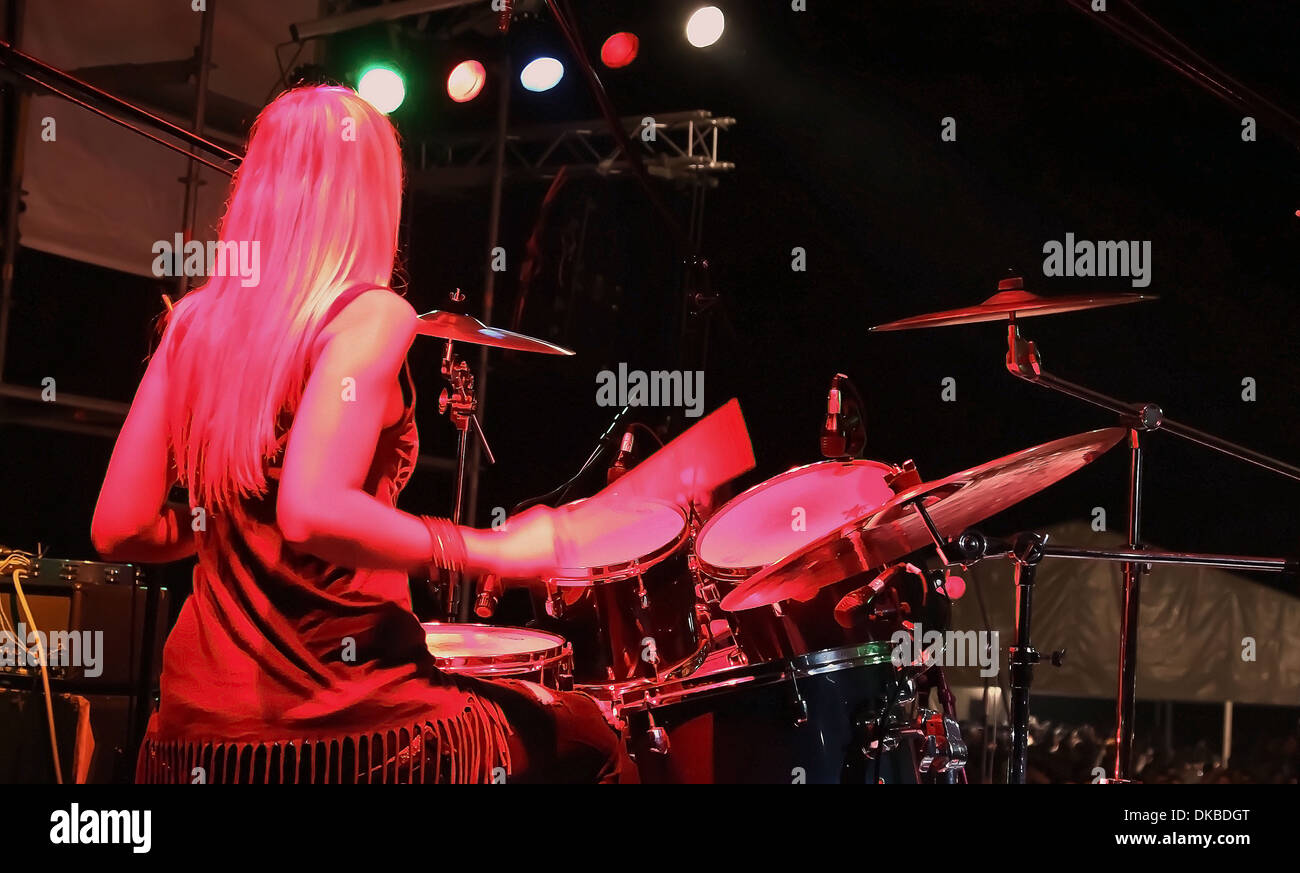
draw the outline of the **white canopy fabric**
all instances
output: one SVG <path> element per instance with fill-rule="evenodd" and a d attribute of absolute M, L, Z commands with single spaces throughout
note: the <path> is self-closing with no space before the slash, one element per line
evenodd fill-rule
<path fill-rule="evenodd" d="M 21 245 L 128 273 L 153 276 L 154 242 L 171 239 L 181 229 L 187 159 L 56 96 L 34 94 L 29 114 L 24 183 L 26 208 L 20 221 Z M 19 48 L 45 62 L 75 74 L 77 68 L 183 60 L 192 56 L 199 39 L 201 15 L 188 0 L 136 0 L 128 4 L 90 0 L 29 3 Z M 288 39 L 289 23 L 317 17 L 318 0 L 222 0 L 215 8 L 211 91 L 260 108 L 279 77 L 273 46 Z M 228 191 L 229 177 L 203 168 L 194 239 L 213 240 Z M 170 121 L 188 128 L 193 119 L 165 116 Z M 294 50 L 286 47 L 282 52 L 286 65 Z M 311 59 L 310 46 L 298 60 Z"/>
<path fill-rule="evenodd" d="M 1229 702 L 1300 706 L 1300 598 L 1232 573 L 1201 567 L 1156 564 L 1141 583 L 1137 689 L 1138 699 L 1207 702 Z M 1033 599 L 1031 643 L 1043 655 L 1033 679 L 1033 693 L 1114 699 L 1116 692 L 1122 585 L 1121 564 L 1046 558 L 1039 566 Z M 967 594 L 953 605 L 953 630 L 984 630 L 975 586 L 983 592 L 992 628 L 998 631 L 1004 684 L 1007 648 L 1014 640 L 1014 585 L 1011 561 L 987 560 L 970 569 Z M 1049 528 L 1051 544 L 1089 548 L 1124 548 L 1125 536 L 1114 532 L 1093 532 L 1088 524 L 1080 522 Z M 977 686 L 983 683 L 977 668 L 955 667 L 945 671 L 952 685 Z M 1052 667 L 1048 655 L 1058 649 L 1066 649 L 1063 667 Z M 1194 544 L 1179 544 L 1178 549 L 1194 550 Z"/>

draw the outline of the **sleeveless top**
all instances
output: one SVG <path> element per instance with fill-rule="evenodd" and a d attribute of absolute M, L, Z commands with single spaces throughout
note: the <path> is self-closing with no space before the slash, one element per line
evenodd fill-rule
<path fill-rule="evenodd" d="M 241 781 L 270 782 L 320 781 L 487 782 L 509 770 L 508 726 L 498 706 L 477 694 L 474 683 L 438 671 L 427 648 L 423 628 L 411 610 L 407 572 L 340 567 L 291 547 L 275 523 L 278 476 L 291 418 L 281 418 L 281 449 L 267 464 L 267 488 L 263 495 L 242 500 L 223 512 L 208 511 L 204 530 L 195 532 L 198 558 L 193 589 L 164 648 L 159 707 L 152 719 L 137 763 L 137 782 Z M 405 403 L 401 420 L 381 432 L 365 485 L 365 491 L 393 506 L 413 470 L 418 451 L 413 385 L 407 365 L 400 374 Z M 344 292 L 322 322 L 322 326 L 358 295 L 376 286 L 364 285 Z"/>

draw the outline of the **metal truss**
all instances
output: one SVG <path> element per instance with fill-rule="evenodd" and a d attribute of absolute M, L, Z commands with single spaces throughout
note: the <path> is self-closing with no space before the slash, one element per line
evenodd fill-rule
<path fill-rule="evenodd" d="M 651 176 L 707 187 L 716 187 L 718 174 L 734 170 L 736 164 L 719 159 L 720 132 L 730 129 L 737 121 L 730 117 L 715 117 L 705 109 L 656 115 L 623 117 L 620 121 Z M 550 179 L 562 169 L 614 176 L 630 172 L 632 167 L 603 120 L 528 126 L 511 130 L 506 134 L 504 174 L 509 178 Z M 495 170 L 496 132 L 426 140 L 418 145 L 418 168 L 411 172 L 412 189 L 426 192 L 477 187 L 491 184 Z"/>

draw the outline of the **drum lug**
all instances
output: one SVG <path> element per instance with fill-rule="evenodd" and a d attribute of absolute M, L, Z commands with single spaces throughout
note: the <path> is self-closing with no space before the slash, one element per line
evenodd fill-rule
<path fill-rule="evenodd" d="M 718 604 L 721 599 L 720 594 L 715 583 L 711 582 L 701 582 L 696 584 L 696 595 L 698 600 L 705 604 Z"/>
<path fill-rule="evenodd" d="M 545 603 L 545 610 L 548 616 L 555 619 L 562 619 L 564 615 L 564 599 L 562 594 L 559 589 L 549 590 Z"/>
<path fill-rule="evenodd" d="M 663 727 L 655 725 L 651 714 L 650 719 L 650 726 L 646 732 L 646 738 L 651 752 L 660 755 L 668 755 L 671 745 L 669 736 L 667 732 Z"/>
<path fill-rule="evenodd" d="M 709 649 L 714 649 L 716 642 L 712 629 L 711 624 L 712 619 L 708 611 L 704 606 L 697 604 L 695 612 L 696 624 L 703 634 L 707 639 L 707 645 Z"/>
<path fill-rule="evenodd" d="M 748 664 L 748 658 L 738 647 L 733 650 L 727 656 L 728 663 L 734 666 L 744 666 Z"/>

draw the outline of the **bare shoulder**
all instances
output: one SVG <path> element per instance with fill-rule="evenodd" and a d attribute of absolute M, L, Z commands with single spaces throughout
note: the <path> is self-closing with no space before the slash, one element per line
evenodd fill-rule
<path fill-rule="evenodd" d="M 341 311 L 331 323 L 342 329 L 347 329 L 365 326 L 377 326 L 393 331 L 408 329 L 414 333 L 418 316 L 411 304 L 403 297 L 387 288 L 374 288 L 360 294 Z"/>
<path fill-rule="evenodd" d="M 319 353 L 329 346 L 343 345 L 358 350 L 390 351 L 403 357 L 413 340 L 418 322 L 418 315 L 406 299 L 387 288 L 375 288 L 360 294 L 337 314 L 322 331 L 315 352 Z"/>

